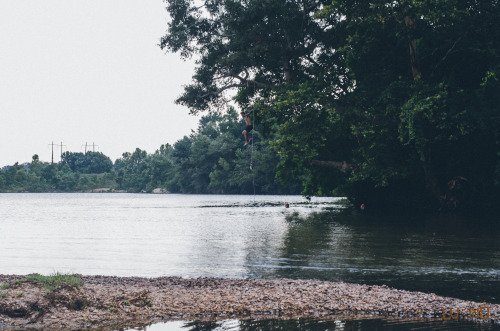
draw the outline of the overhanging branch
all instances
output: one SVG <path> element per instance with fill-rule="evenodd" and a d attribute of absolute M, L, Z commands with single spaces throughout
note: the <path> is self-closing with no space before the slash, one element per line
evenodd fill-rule
<path fill-rule="evenodd" d="M 272 89 L 274 87 L 271 85 L 267 84 L 255 81 L 255 80 L 244 78 L 238 75 L 233 75 L 231 76 L 239 80 L 247 86 L 251 86 L 268 89 Z"/>
<path fill-rule="evenodd" d="M 201 98 L 205 98 L 209 96 L 216 96 L 228 89 L 236 87 L 247 87 L 245 86 L 247 85 L 234 83 L 234 84 L 227 85 L 220 88 L 214 91 L 211 91 L 199 96 Z"/>
<path fill-rule="evenodd" d="M 346 173 L 352 170 L 354 166 L 354 165 L 345 161 L 329 161 L 315 160 L 311 160 L 309 163 L 310 165 L 337 169 L 338 170 L 344 173 Z"/>
<path fill-rule="evenodd" d="M 205 98 L 209 96 L 216 96 L 228 89 L 234 88 L 247 87 L 251 87 L 251 86 L 260 88 L 271 89 L 272 85 L 267 84 L 246 78 L 249 77 L 249 73 L 245 68 L 245 77 L 242 77 L 236 74 L 228 73 L 222 73 L 220 76 L 214 77 L 214 80 L 220 80 L 228 78 L 234 79 L 238 79 L 241 83 L 231 83 L 227 82 L 228 85 L 225 85 L 215 90 L 199 95 L 200 98 Z"/>

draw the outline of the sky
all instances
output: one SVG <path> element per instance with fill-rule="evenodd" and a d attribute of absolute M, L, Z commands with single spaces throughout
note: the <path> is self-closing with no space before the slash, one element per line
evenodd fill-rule
<path fill-rule="evenodd" d="M 190 115 L 186 107 L 174 104 L 174 100 L 182 93 L 183 85 L 190 84 L 195 62 L 181 60 L 178 54 L 167 53 L 158 46 L 160 39 L 167 31 L 168 13 L 162 0 L 0 0 L 0 166 L 31 161 L 33 155 L 37 153 L 42 161 L 51 161 L 52 143 L 64 145 L 63 151 L 84 152 L 86 143 L 108 156 L 114 161 L 125 152 L 132 152 L 138 147 L 151 154 L 163 144 L 172 143 L 191 133 L 191 129 L 196 129 L 199 118 Z M 54 146 L 54 162 L 59 161 L 61 147 Z"/>

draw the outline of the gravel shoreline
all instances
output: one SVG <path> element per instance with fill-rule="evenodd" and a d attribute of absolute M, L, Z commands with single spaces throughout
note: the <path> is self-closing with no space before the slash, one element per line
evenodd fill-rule
<path fill-rule="evenodd" d="M 153 322 L 172 320 L 220 320 L 232 318 L 294 318 L 305 317 L 327 319 L 338 316 L 344 319 L 386 316 L 400 318 L 456 318 L 481 322 L 500 323 L 500 305 L 468 301 L 425 293 L 392 289 L 386 286 L 377 286 L 309 280 L 275 279 L 247 279 L 205 278 L 187 279 L 175 277 L 143 278 L 139 277 L 77 276 L 83 280 L 83 285 L 78 289 L 67 285 L 48 292 L 41 284 L 31 283 L 15 284 L 15 280 L 25 277 L 17 275 L 0 275 L 0 285 L 10 283 L 0 290 L 0 328 L 15 327 L 38 329 L 65 329 L 94 328 L 99 330 L 147 325 Z"/>

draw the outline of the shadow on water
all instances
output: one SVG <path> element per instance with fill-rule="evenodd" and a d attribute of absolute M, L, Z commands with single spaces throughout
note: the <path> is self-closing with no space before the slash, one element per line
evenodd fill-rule
<path fill-rule="evenodd" d="M 303 278 L 313 278 L 323 280 L 380 285 L 384 284 L 394 288 L 425 292 L 483 302 L 500 303 L 500 226 L 498 222 L 485 220 L 475 220 L 454 215 L 387 217 L 372 217 L 346 211 L 336 212 L 312 213 L 303 217 L 296 213 L 291 213 L 286 216 L 288 226 L 280 250 L 280 263 L 271 277 Z"/>
<path fill-rule="evenodd" d="M 396 330 L 400 331 L 415 330 L 500 330 L 500 325 L 495 325 L 484 323 L 475 323 L 468 321 L 420 320 L 380 319 L 352 320 L 330 320 L 300 319 L 284 320 L 272 319 L 270 320 L 236 320 L 214 321 L 196 321 L 188 322 L 178 321 L 154 324 L 143 328 L 138 328 L 134 330 L 156 331 L 167 330 L 205 331 L 214 330 L 221 331 L 225 330 L 230 331 L 244 331 L 257 330 L 264 331 L 281 330 L 286 331 L 290 330 L 313 331 L 335 330 L 350 331 Z"/>

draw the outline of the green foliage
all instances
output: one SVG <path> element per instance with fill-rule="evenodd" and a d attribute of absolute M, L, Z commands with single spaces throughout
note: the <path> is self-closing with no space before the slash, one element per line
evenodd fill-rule
<path fill-rule="evenodd" d="M 263 194 L 300 193 L 300 181 L 291 181 L 284 186 L 276 178 L 276 169 L 281 157 L 270 148 L 270 140 L 263 137 L 257 132 L 259 124 L 251 134 L 255 142 L 243 148 L 244 141 L 242 131 L 246 127 L 234 108 L 230 108 L 224 113 L 215 112 L 200 118 L 199 125 L 196 131 L 172 144 L 163 145 L 151 155 L 137 147 L 133 153 L 126 152 L 116 161 L 112 169 L 107 165 L 109 158 L 100 153 L 64 153 L 62 162 L 58 164 L 51 164 L 40 162 L 36 154 L 31 163 L 22 165 L 16 164 L 6 168 L 0 172 L 0 191 L 28 191 L 32 192 L 55 191 L 61 192 L 90 191 L 98 188 L 110 191 L 118 189 L 130 192 L 150 192 L 157 188 L 176 193 L 198 193 Z M 107 170 L 103 173 L 94 173 Z"/>
<path fill-rule="evenodd" d="M 156 188 L 164 188 L 173 193 L 220 193 L 253 194 L 255 182 L 255 193 L 297 193 L 299 184 L 291 185 L 287 188 L 283 188 L 275 178 L 276 166 L 279 161 L 279 156 L 273 153 L 269 146 L 269 141 L 262 139 L 257 133 L 253 134 L 254 142 L 252 155 L 252 144 L 243 149 L 244 140 L 241 133 L 244 127 L 238 119 L 238 115 L 234 109 L 230 109 L 225 113 L 212 113 L 201 118 L 197 130 L 192 135 L 184 137 L 172 145 L 163 145 L 154 154 L 149 154 L 142 150 L 138 149 L 133 153 L 125 153 L 115 163 L 116 181 L 120 188 L 133 192 L 145 191 L 149 192 Z M 253 170 L 249 169 L 252 160 Z"/>
<path fill-rule="evenodd" d="M 265 138 L 271 141 L 272 151 L 279 153 L 278 177 L 285 183 L 304 179 L 304 194 L 344 194 L 357 204 L 362 202 L 370 209 L 395 206 L 456 209 L 477 206 L 496 199 L 500 183 L 499 76 L 500 29 L 496 28 L 500 7 L 497 1 L 384 1 L 354 2 L 346 0 L 276 1 L 255 0 L 243 1 L 201 1 L 201 5 L 192 1 L 167 0 L 167 9 L 172 18 L 168 32 L 162 40 L 161 47 L 188 57 L 194 54 L 200 57 L 192 82 L 177 101 L 189 107 L 191 112 L 216 109 L 225 102 L 227 89 L 237 89 L 234 99 L 240 106 L 258 109 L 258 121 Z M 224 157 L 217 160 L 211 184 L 228 183 L 235 166 Z M 470 183 L 457 189 L 457 179 Z M 341 168 L 338 164 L 349 164 L 349 171 Z"/>
<path fill-rule="evenodd" d="M 165 0 L 171 19 L 168 32 L 161 40 L 161 47 L 185 57 L 196 56 L 198 60 L 192 82 L 176 102 L 189 107 L 192 113 L 210 110 L 201 120 L 197 131 L 171 145 L 164 145 L 152 155 L 138 148 L 132 153 L 126 153 L 100 177 L 86 177 L 89 166 L 75 162 L 86 156 L 67 154 L 62 165 L 44 165 L 36 158 L 29 164 L 6 167 L 0 173 L 0 189 L 12 191 L 76 190 L 114 182 L 115 187 L 133 192 L 146 191 L 159 187 L 182 193 L 253 193 L 254 181 L 257 193 L 296 192 L 301 181 L 303 195 L 345 195 L 356 205 L 364 204 L 366 209 L 393 208 L 468 209 L 497 202 L 500 197 L 500 57 L 500 30 L 497 25 L 500 9 L 498 1 L 352 1 L 345 0 L 271 1 L 266 0 L 214 1 Z M 230 96 L 241 109 L 255 109 L 253 120 L 257 125 L 253 147 L 242 148 L 241 127 L 234 109 L 221 113 Z"/>
<path fill-rule="evenodd" d="M 115 169 L 117 170 L 120 177 L 121 188 L 125 188 L 132 192 L 139 192 L 145 189 L 147 184 L 150 179 L 150 169 L 149 164 L 150 160 L 148 157 L 147 152 L 137 148 L 132 154 L 127 152 L 123 154 L 121 159 L 116 160 L 115 165 Z"/>
<path fill-rule="evenodd" d="M 86 173 L 84 174 L 97 173 L 95 174 L 108 172 L 113 168 L 113 164 L 110 158 L 99 152 L 74 153 L 70 152 L 65 152 L 62 156 L 62 164 L 67 164 L 73 172 Z"/>
<path fill-rule="evenodd" d="M 81 174 L 80 172 L 72 170 L 68 163 L 64 162 L 57 164 L 50 164 L 39 161 L 38 155 L 34 155 L 32 162 L 21 165 L 17 163 L 11 166 L 4 167 L 4 171 L 0 171 L 0 191 L 17 192 L 23 191 L 34 192 L 44 192 L 51 191 L 66 192 L 83 191 L 103 187 L 116 187 L 115 179 L 116 175 L 113 171 L 100 174 Z M 69 151 L 66 155 L 70 155 Z"/>
<path fill-rule="evenodd" d="M 28 282 L 42 284 L 47 290 L 52 291 L 59 287 L 64 286 L 69 286 L 78 289 L 81 287 L 82 283 L 81 279 L 75 275 L 67 274 L 56 273 L 52 275 L 45 276 L 38 274 L 33 274 L 29 275 L 24 278 L 16 280 L 14 285 Z"/>

